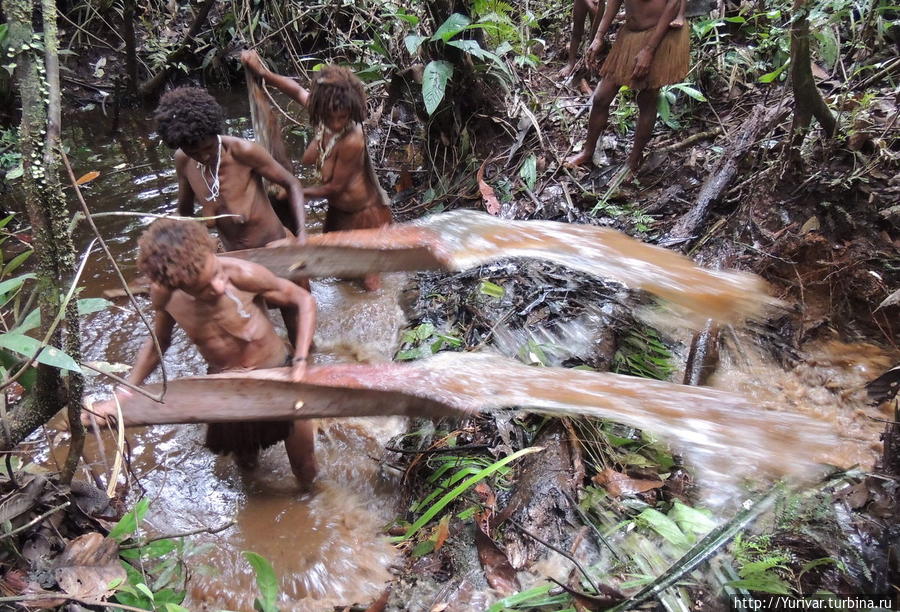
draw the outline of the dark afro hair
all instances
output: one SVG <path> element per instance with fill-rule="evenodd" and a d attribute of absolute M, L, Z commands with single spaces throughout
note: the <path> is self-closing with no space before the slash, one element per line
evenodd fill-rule
<path fill-rule="evenodd" d="M 223 111 L 218 103 L 206 90 L 192 87 L 182 87 L 167 92 L 161 99 L 154 116 L 159 134 L 167 147 L 174 149 L 195 146 L 208 137 L 222 134 L 224 121 Z"/>
<path fill-rule="evenodd" d="M 328 65 L 316 73 L 312 81 L 308 103 L 308 110 L 311 123 L 317 125 L 324 123 L 333 113 L 345 110 L 349 111 L 350 117 L 355 122 L 362 123 L 366 118 L 366 97 L 363 83 L 349 70 L 340 66 Z"/>
<path fill-rule="evenodd" d="M 139 254 L 137 262 L 138 269 L 156 283 L 170 289 L 175 289 L 189 286 L 195 282 L 205 267 L 208 254 L 215 253 L 215 242 L 204 227 L 197 221 L 179 221 L 172 219 L 160 219 L 151 224 L 139 240 Z"/>

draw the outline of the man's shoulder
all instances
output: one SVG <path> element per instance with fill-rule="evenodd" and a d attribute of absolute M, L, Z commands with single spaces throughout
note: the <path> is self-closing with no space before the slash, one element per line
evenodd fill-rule
<path fill-rule="evenodd" d="M 271 277 L 271 273 L 265 267 L 253 262 L 238 258 L 223 256 L 219 256 L 219 260 L 223 270 L 236 286 L 250 281 L 255 285 Z"/>
<path fill-rule="evenodd" d="M 223 144 L 225 144 L 233 156 L 243 156 L 252 155 L 261 152 L 265 152 L 265 149 L 255 142 L 247 139 L 231 136 L 222 136 Z"/>

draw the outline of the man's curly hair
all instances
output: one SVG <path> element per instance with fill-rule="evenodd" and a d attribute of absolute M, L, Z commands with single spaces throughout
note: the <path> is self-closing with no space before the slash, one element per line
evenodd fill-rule
<path fill-rule="evenodd" d="M 192 87 L 181 87 L 170 91 L 163 95 L 154 115 L 158 131 L 164 143 L 170 148 L 175 149 L 194 146 L 209 136 L 215 136 L 223 132 L 224 116 L 221 106 L 206 90 Z"/>
<path fill-rule="evenodd" d="M 195 221 L 180 221 L 172 219 L 160 219 L 151 224 L 138 241 L 140 251 L 137 262 L 138 269 L 156 283 L 170 289 L 180 288 L 194 284 L 206 265 L 207 255 L 216 251 L 215 241 L 201 224 Z"/>
<path fill-rule="evenodd" d="M 345 110 L 349 112 L 351 120 L 361 123 L 367 118 L 366 97 L 363 84 L 358 77 L 349 70 L 340 66 L 328 65 L 316 73 L 312 81 L 308 103 L 308 111 L 311 123 L 317 125 L 324 123 L 329 116 L 336 112 Z"/>

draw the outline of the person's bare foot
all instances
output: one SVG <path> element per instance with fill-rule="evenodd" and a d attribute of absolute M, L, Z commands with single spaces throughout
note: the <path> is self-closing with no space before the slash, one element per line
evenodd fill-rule
<path fill-rule="evenodd" d="M 643 154 L 635 154 L 633 153 L 629 155 L 627 162 L 627 166 L 632 176 L 636 176 L 639 170 L 643 163 Z"/>
<path fill-rule="evenodd" d="M 561 79 L 565 79 L 569 77 L 572 73 L 574 69 L 574 64 L 569 64 L 564 67 L 557 73 L 557 77 Z"/>
<path fill-rule="evenodd" d="M 670 22 L 669 27 L 673 29 L 681 29 L 684 25 L 685 21 L 683 16 L 678 16 Z"/>
<path fill-rule="evenodd" d="M 579 90 L 585 95 L 592 96 L 594 91 L 590 86 L 586 80 L 583 78 L 579 80 L 578 85 Z"/>
<path fill-rule="evenodd" d="M 586 149 L 575 155 L 566 158 L 564 165 L 571 168 L 579 167 L 592 164 L 592 152 Z"/>

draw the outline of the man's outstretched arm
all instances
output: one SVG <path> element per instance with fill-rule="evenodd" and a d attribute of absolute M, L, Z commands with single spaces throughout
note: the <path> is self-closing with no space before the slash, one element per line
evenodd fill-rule
<path fill-rule="evenodd" d="M 254 50 L 244 50 L 241 54 L 240 58 L 246 69 L 256 76 L 263 79 L 267 83 L 275 87 L 305 107 L 308 106 L 309 92 L 292 78 L 276 74 L 264 67 L 258 53 Z"/>

